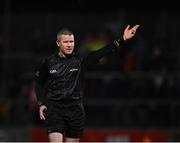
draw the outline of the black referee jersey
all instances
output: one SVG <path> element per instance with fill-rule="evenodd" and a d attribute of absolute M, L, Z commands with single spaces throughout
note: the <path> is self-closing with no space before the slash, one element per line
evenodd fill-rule
<path fill-rule="evenodd" d="M 124 40 L 116 40 L 104 47 L 99 50 L 91 52 L 85 55 L 79 55 L 73 54 L 70 56 L 65 58 L 60 56 L 56 53 L 44 59 L 43 60 L 43 61 L 38 68 L 35 75 L 35 82 L 36 80 L 35 88 L 38 104 L 40 105 L 44 104 L 45 105 L 47 101 L 54 101 L 61 102 L 66 104 L 71 103 L 78 103 L 82 101 L 82 96 L 83 98 L 82 91 L 83 86 L 82 82 L 84 74 L 85 69 L 90 66 L 94 65 L 103 57 L 107 55 L 116 51 L 120 47 L 124 46 Z"/>

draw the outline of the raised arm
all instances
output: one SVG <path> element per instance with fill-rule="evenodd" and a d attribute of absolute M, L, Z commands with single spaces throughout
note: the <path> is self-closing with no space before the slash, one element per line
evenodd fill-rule
<path fill-rule="evenodd" d="M 130 29 L 130 25 L 127 25 L 127 26 L 124 31 L 123 36 L 122 36 L 118 39 L 115 40 L 106 46 L 96 51 L 91 52 L 86 56 L 84 61 L 85 65 L 85 67 L 91 65 L 97 64 L 101 58 L 114 52 L 118 49 L 125 46 L 125 43 L 130 39 L 134 37 L 139 26 L 140 25 L 136 25 L 131 28 Z"/>

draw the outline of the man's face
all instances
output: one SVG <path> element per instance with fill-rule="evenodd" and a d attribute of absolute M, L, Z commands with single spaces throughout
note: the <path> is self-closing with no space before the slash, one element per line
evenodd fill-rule
<path fill-rule="evenodd" d="M 74 35 L 62 35 L 58 38 L 57 43 L 57 45 L 60 49 L 63 54 L 65 55 L 69 55 L 73 53 L 74 47 Z"/>

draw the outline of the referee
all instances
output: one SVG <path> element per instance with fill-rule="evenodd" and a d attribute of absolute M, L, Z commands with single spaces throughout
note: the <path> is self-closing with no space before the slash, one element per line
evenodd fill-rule
<path fill-rule="evenodd" d="M 87 67 L 97 64 L 100 59 L 105 56 L 117 51 L 120 48 L 124 46 L 126 41 L 134 37 L 139 25 L 135 25 L 131 29 L 129 24 L 125 29 L 122 38 L 113 41 L 109 44 L 99 50 L 91 52 L 85 55 L 79 55 L 74 52 L 75 41 L 74 40 L 74 35 L 71 31 L 67 29 L 63 29 L 57 33 L 57 39 L 56 43 L 58 47 L 58 52 L 50 56 L 45 58 L 39 66 L 36 72 L 35 77 L 35 88 L 39 109 L 40 119 L 45 121 L 47 128 L 48 136 L 50 142 L 63 142 L 63 134 L 66 138 L 65 141 L 70 142 L 79 142 L 80 136 L 82 135 L 85 125 L 85 113 L 82 100 L 83 97 L 82 92 L 83 75 Z"/>

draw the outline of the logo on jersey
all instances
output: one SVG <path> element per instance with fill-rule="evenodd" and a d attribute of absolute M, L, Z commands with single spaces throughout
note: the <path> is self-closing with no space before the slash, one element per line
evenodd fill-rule
<path fill-rule="evenodd" d="M 52 74 L 57 72 L 57 70 L 53 70 L 55 69 L 51 70 L 50 71 L 51 75 Z"/>
<path fill-rule="evenodd" d="M 78 69 L 77 68 L 73 68 L 69 70 L 71 71 L 69 72 L 78 71 Z"/>

